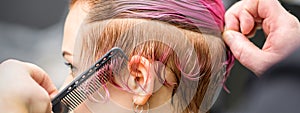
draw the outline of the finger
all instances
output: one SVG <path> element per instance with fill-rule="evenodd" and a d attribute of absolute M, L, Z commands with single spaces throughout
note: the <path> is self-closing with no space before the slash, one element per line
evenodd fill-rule
<path fill-rule="evenodd" d="M 229 47 L 236 59 L 242 64 L 246 67 L 248 68 L 255 73 L 258 74 L 262 71 L 261 70 L 256 68 L 258 65 L 262 65 L 258 63 L 264 62 L 260 60 L 262 60 L 263 54 L 261 50 L 257 47 L 246 37 L 240 33 L 235 31 L 228 30 L 223 33 L 223 38 L 225 42 Z"/>
<path fill-rule="evenodd" d="M 4 75 L 4 80 L 0 82 L 7 82 L 4 84 L 13 84 L 6 88 L 10 88 L 11 89 L 5 91 L 5 92 L 9 92 L 10 97 L 17 98 L 16 101 L 18 101 L 22 102 L 22 103 L 18 105 L 21 106 L 25 105 L 26 106 L 25 110 L 31 112 L 36 113 L 40 113 L 51 112 L 51 105 L 49 95 L 50 94 L 56 90 L 50 79 L 47 75 L 42 69 L 35 65 L 28 63 L 23 62 L 16 60 L 7 60 L 0 64 L 0 66 L 1 74 Z M 12 81 L 16 81 L 18 83 L 11 83 Z"/>
<path fill-rule="evenodd" d="M 55 86 L 51 80 L 50 78 L 45 71 L 36 65 L 29 63 L 27 63 L 23 62 L 24 65 L 31 76 L 32 78 L 33 79 L 42 87 L 47 91 L 50 96 L 51 97 L 53 97 L 56 93 L 57 95 L 57 90 Z"/>
<path fill-rule="evenodd" d="M 264 19 L 270 17 L 276 17 L 280 15 L 281 13 L 286 11 L 281 5 L 279 1 L 277 0 L 244 0 L 244 7 L 249 13 L 255 17 L 259 17 Z"/>
<path fill-rule="evenodd" d="M 260 0 L 243 0 L 243 6 L 249 14 L 251 14 L 254 18 L 259 17 L 258 10 L 258 4 Z"/>
<path fill-rule="evenodd" d="M 42 96 L 38 96 L 36 97 L 34 98 L 36 99 L 32 99 L 31 102 L 32 102 L 30 106 L 29 105 L 29 109 L 30 113 L 51 113 L 52 109 L 51 102 L 49 97 L 47 98 L 46 98 Z"/>
<path fill-rule="evenodd" d="M 237 16 L 240 10 L 240 6 L 241 2 L 238 2 L 236 3 L 230 8 L 226 11 L 225 16 L 225 28 L 226 30 L 230 30 L 239 31 L 240 25 L 240 23 L 238 19 L 238 16 Z"/>
<path fill-rule="evenodd" d="M 247 35 L 252 31 L 257 29 L 254 28 L 255 24 L 254 16 L 253 18 L 252 15 L 245 10 L 242 10 L 240 13 L 239 19 L 240 21 L 240 27 L 242 34 Z"/>
<path fill-rule="evenodd" d="M 256 32 L 256 31 L 261 29 L 261 23 L 256 22 L 253 29 L 249 32 L 251 33 L 249 33 L 246 35 L 244 35 L 248 38 L 251 38 L 255 36 Z"/>

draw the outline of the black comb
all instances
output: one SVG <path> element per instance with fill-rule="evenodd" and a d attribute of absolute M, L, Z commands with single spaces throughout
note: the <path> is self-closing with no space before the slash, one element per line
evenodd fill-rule
<path fill-rule="evenodd" d="M 108 80 L 107 76 L 99 77 L 99 76 L 97 72 L 101 69 L 102 72 L 105 71 L 106 65 L 110 63 L 115 59 L 127 59 L 126 55 L 124 53 L 121 48 L 114 47 L 103 56 L 93 65 L 87 70 L 78 76 L 69 84 L 52 99 L 52 111 L 55 113 L 66 113 L 72 111 L 79 105 L 100 88 L 104 84 L 108 81 Z M 90 78 L 92 80 L 87 80 Z M 87 86 L 85 85 L 83 84 L 87 84 Z"/>

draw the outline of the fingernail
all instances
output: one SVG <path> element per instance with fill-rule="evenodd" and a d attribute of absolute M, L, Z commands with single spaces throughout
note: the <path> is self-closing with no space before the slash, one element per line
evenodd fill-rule
<path fill-rule="evenodd" d="M 229 44 L 231 43 L 234 37 L 233 36 L 232 32 L 230 31 L 225 31 L 223 34 L 223 38 L 226 43 Z"/>

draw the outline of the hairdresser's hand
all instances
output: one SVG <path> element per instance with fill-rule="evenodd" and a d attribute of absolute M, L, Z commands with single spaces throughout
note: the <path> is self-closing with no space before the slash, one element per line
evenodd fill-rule
<path fill-rule="evenodd" d="M 3 113 L 51 113 L 51 104 L 50 97 L 57 93 L 57 91 L 54 85 L 48 76 L 42 69 L 35 65 L 15 60 L 8 60 L 0 63 L 0 92 L 1 90 L 0 97 L 0 112 Z"/>
<path fill-rule="evenodd" d="M 295 17 L 286 11 L 277 0 L 242 0 L 234 5 L 226 12 L 225 16 L 226 30 L 223 35 L 224 40 L 229 47 L 236 58 L 238 60 L 257 75 L 261 75 L 265 71 L 272 65 L 276 63 L 284 58 L 300 45 L 300 27 L 299 22 L 296 17 Z M 254 35 L 257 25 L 261 25 L 266 35 L 266 41 L 262 49 L 258 48 L 252 43 L 248 40 L 247 36 Z"/>

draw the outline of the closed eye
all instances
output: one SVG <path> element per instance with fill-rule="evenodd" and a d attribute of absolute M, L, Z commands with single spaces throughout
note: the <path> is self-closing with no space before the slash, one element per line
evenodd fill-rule
<path fill-rule="evenodd" d="M 63 63 L 70 68 L 69 69 L 73 72 L 71 73 L 73 73 L 78 69 L 72 65 L 74 64 L 67 62 Z"/>

